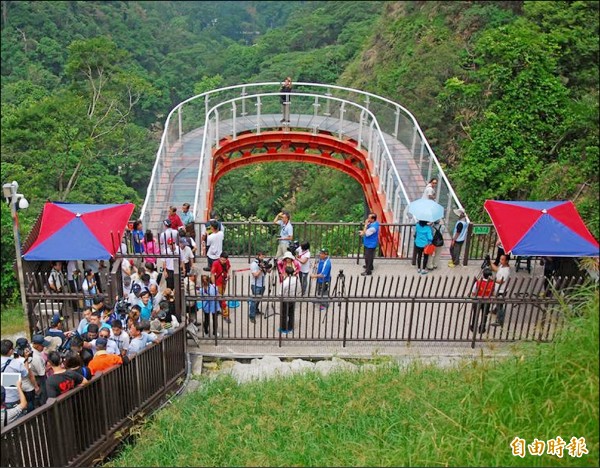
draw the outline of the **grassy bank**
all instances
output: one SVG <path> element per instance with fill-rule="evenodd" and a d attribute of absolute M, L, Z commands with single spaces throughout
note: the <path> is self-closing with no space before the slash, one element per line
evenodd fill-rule
<path fill-rule="evenodd" d="M 416 364 L 408 369 L 391 367 L 356 373 L 338 373 L 325 377 L 313 374 L 242 385 L 224 378 L 211 382 L 162 411 L 142 429 L 135 445 L 126 447 L 110 466 L 399 466 L 407 465 L 598 466 L 598 351 L 598 291 L 589 293 L 590 301 L 572 317 L 563 335 L 552 344 L 519 345 L 514 357 L 501 362 L 469 362 L 453 370 Z M 515 457 L 509 445 L 516 435 L 530 444 L 534 438 L 545 441 L 560 436 L 568 445 L 572 437 L 584 437 L 589 453 L 579 458 L 571 457 L 565 447 L 563 458 L 551 455 Z"/>
<path fill-rule="evenodd" d="M 16 305 L 10 305 L 2 306 L 0 313 L 0 317 L 1 333 L 3 337 L 20 333 L 24 333 L 28 334 L 28 326 L 24 316 L 23 310 L 20 304 Z"/>

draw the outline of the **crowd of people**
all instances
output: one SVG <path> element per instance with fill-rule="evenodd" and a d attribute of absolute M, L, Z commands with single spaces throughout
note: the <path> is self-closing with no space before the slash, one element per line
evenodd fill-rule
<path fill-rule="evenodd" d="M 144 229 L 141 220 L 132 223 L 120 248 L 121 255 L 122 294 L 112 305 L 106 304 L 101 272 L 108 267 L 102 260 L 68 261 L 54 261 L 47 282 L 47 292 L 81 292 L 83 299 L 75 305 L 81 310 L 81 320 L 74 330 L 65 330 L 65 319 L 59 315 L 52 316 L 47 330 L 32 337 L 30 344 L 24 338 L 14 344 L 9 340 L 2 340 L 2 371 L 20 374 L 19 384 L 3 392 L 3 406 L 8 422 L 23 412 L 43 405 L 47 399 L 86 383 L 97 373 L 117 365 L 126 364 L 145 348 L 173 332 L 181 323 L 202 322 L 204 337 L 219 336 L 218 314 L 226 324 L 231 323 L 229 303 L 224 298 L 233 271 L 227 252 L 223 249 L 226 230 L 214 212 L 206 225 L 198 247 L 195 240 L 194 221 L 189 204 L 185 202 L 180 213 L 172 206 L 159 234 Z M 308 294 L 314 280 L 318 309 L 327 312 L 332 274 L 332 262 L 326 247 L 320 249 L 316 259 L 312 258 L 310 242 L 296 242 L 290 213 L 282 210 L 272 220 L 278 231 L 274 262 L 266 261 L 266 252 L 258 252 L 250 263 L 250 281 L 249 322 L 255 324 L 258 315 L 262 315 L 261 299 L 269 285 L 269 295 L 282 295 L 279 332 L 285 334 L 294 332 L 296 297 Z M 440 219 L 434 222 L 418 221 L 415 227 L 415 247 L 418 273 L 424 274 L 438 267 L 445 228 Z M 472 295 L 479 298 L 504 294 L 509 275 L 508 256 L 499 254 L 498 261 L 486 268 Z M 372 275 L 380 231 L 377 214 L 370 211 L 358 233 L 364 246 L 364 276 Z M 459 265 L 462 245 L 466 237 L 468 223 L 464 211 L 456 211 L 458 219 L 452 234 L 450 267 Z M 198 297 L 197 302 L 188 301 L 183 316 L 179 315 L 174 299 L 182 287 L 187 297 Z M 434 197 L 437 180 L 432 178 L 424 193 L 424 197 Z M 489 308 L 481 309 L 479 331 L 484 330 Z M 504 310 L 498 306 L 494 325 L 503 326 Z M 197 262 L 199 257 L 206 257 L 206 266 L 202 268 Z M 470 329 L 477 327 L 474 308 Z M 181 282 L 175 284 L 177 263 Z M 494 286 L 491 291 L 487 285 L 491 280 Z"/>

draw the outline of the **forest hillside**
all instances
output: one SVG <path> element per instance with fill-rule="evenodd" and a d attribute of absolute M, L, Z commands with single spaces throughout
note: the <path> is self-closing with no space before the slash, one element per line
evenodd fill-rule
<path fill-rule="evenodd" d="M 296 81 L 331 83 L 363 89 L 399 102 L 413 112 L 474 221 L 488 221 L 482 209 L 484 199 L 573 199 L 593 233 L 598 237 L 598 1 L 548 2 L 497 1 L 445 2 L 315 1 L 161 2 L 2 1 L 1 36 L 1 165 L 3 182 L 17 180 L 32 206 L 19 214 L 24 234 L 28 231 L 46 199 L 90 203 L 143 202 L 164 121 L 169 111 L 182 100 L 212 88 L 245 82 L 278 81 L 289 74 Z M 238 170 L 221 179 L 215 204 L 225 217 L 268 219 L 283 206 L 293 209 L 297 220 L 347 221 L 361 219 L 366 208 L 357 184 L 346 176 L 307 165 L 268 164 Z M 9 209 L 2 205 L 2 301 L 12 301 L 16 292 L 12 267 L 14 252 Z"/>

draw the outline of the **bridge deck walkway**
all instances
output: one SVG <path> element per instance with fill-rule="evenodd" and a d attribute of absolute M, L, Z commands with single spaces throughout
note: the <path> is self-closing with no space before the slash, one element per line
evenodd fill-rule
<path fill-rule="evenodd" d="M 204 128 L 200 127 L 184 135 L 181 142 L 174 144 L 163 161 L 163 169 L 155 204 L 146 225 L 157 230 L 161 220 L 165 218 L 170 205 L 180 206 L 185 202 L 193 202 L 195 193 L 198 173 L 198 167 Z M 254 116 L 238 117 L 235 126 L 243 131 L 252 131 L 260 127 L 261 131 L 282 130 L 288 129 L 292 132 L 297 128 L 305 131 L 328 132 L 335 136 L 340 134 L 340 122 L 338 118 L 299 114 L 291 114 L 289 127 L 281 125 L 280 114 L 262 114 L 259 121 Z M 418 166 L 405 146 L 392 136 L 386 134 L 385 139 L 397 170 L 402 180 L 410 200 L 419 198 L 425 185 L 425 181 Z M 345 138 L 359 139 L 359 125 L 345 120 L 341 131 Z M 219 134 L 230 136 L 233 132 L 233 120 L 219 121 Z"/>

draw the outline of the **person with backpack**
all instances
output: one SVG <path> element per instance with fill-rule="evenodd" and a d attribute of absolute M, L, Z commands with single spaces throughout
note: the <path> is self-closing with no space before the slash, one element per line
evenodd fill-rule
<path fill-rule="evenodd" d="M 474 283 L 471 295 L 479 300 L 473 303 L 472 312 L 469 328 L 470 332 L 474 332 L 477 326 L 477 322 L 481 321 L 478 330 L 480 334 L 485 333 L 487 319 L 490 309 L 490 299 L 494 292 L 495 286 L 495 281 L 492 277 L 492 270 L 489 268 L 485 268 L 482 272 L 482 278 L 479 279 Z"/>
<path fill-rule="evenodd" d="M 431 227 L 433 235 L 432 243 L 435 248 L 434 254 L 429 256 L 427 270 L 431 271 L 438 268 L 439 264 L 439 259 L 444 245 L 444 241 L 443 234 L 446 230 L 444 225 L 441 219 L 432 223 Z"/>

